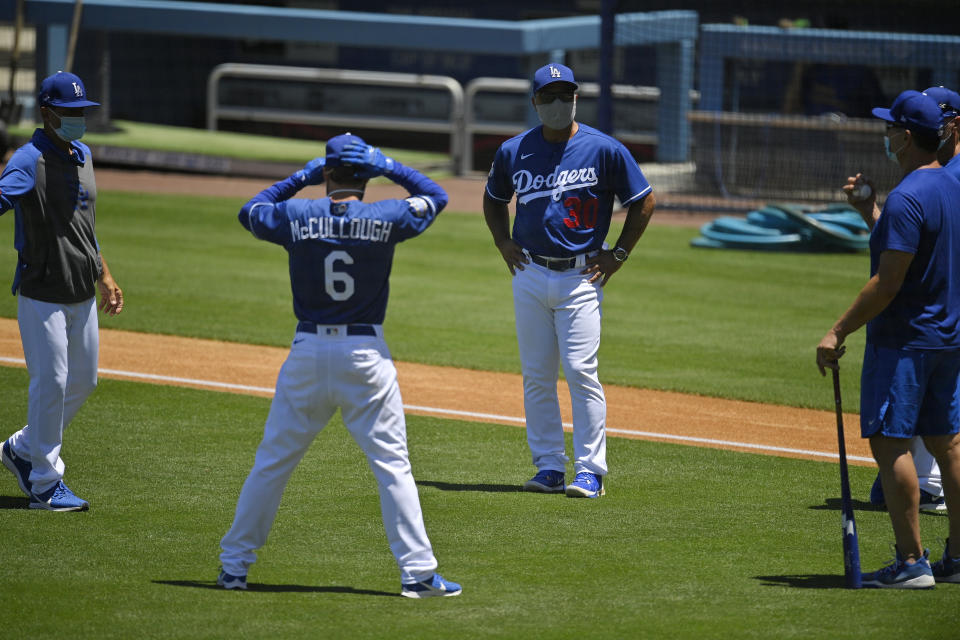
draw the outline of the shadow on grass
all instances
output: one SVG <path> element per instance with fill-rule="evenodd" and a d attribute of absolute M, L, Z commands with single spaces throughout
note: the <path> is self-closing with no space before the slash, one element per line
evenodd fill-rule
<path fill-rule="evenodd" d="M 846 588 L 845 576 L 840 575 L 806 574 L 801 575 L 759 576 L 754 576 L 754 579 L 761 581 L 763 586 L 782 586 L 794 588 L 809 589 L 842 589 Z"/>
<path fill-rule="evenodd" d="M 852 506 L 855 511 L 873 511 L 886 512 L 886 507 L 875 505 L 869 502 L 852 500 Z M 842 502 L 840 498 L 827 498 L 825 505 L 815 505 L 808 508 L 815 510 L 830 510 L 841 511 Z M 948 517 L 948 513 L 945 511 L 936 512 L 923 510 L 919 514 L 937 517 Z"/>
<path fill-rule="evenodd" d="M 250 582 L 247 590 L 253 592 L 278 593 L 343 593 L 350 594 L 395 597 L 401 597 L 399 593 L 355 588 L 346 586 L 317 586 L 282 584 L 267 584 Z M 152 580 L 153 583 L 171 586 L 218 590 L 225 590 L 222 586 L 217 585 L 215 581 L 171 580 Z"/>
<path fill-rule="evenodd" d="M 815 505 L 808 507 L 813 510 L 831 510 L 840 511 L 842 507 L 842 503 L 841 498 L 827 498 L 824 505 Z M 850 501 L 854 510 L 865 511 L 885 511 L 885 508 L 871 503 L 867 501 L 855 500 Z"/>
<path fill-rule="evenodd" d="M 29 509 L 29 499 L 25 497 L 0 496 L 0 509 Z"/>
<path fill-rule="evenodd" d="M 519 492 L 523 491 L 522 487 L 518 484 L 473 484 L 453 483 L 425 480 L 416 480 L 417 486 L 430 486 L 445 491 L 465 491 L 488 492 L 500 493 Z"/>

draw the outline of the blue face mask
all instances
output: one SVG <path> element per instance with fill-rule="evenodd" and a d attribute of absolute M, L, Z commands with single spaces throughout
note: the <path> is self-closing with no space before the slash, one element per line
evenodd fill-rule
<path fill-rule="evenodd" d="M 944 147 L 945 144 L 952 139 L 952 135 L 946 135 L 948 136 L 943 138 L 942 138 L 939 143 L 937 149 L 938 153 L 942 147 Z M 951 133 L 952 134 L 952 130 Z"/>
<path fill-rule="evenodd" d="M 897 153 L 904 147 L 897 151 L 893 151 L 890 146 L 890 140 L 888 136 L 884 136 L 884 146 L 885 152 L 889 160 L 898 165 L 899 165 L 899 161 L 897 157 Z"/>
<path fill-rule="evenodd" d="M 54 131 L 63 141 L 70 142 L 80 139 L 84 134 L 86 129 L 84 116 L 71 117 L 67 116 L 59 116 L 61 121 L 61 126 Z"/>

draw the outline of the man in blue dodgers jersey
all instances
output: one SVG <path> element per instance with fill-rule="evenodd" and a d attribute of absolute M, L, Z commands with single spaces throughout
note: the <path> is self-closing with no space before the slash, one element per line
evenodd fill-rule
<path fill-rule="evenodd" d="M 940 91 L 932 88 L 924 92 L 937 99 L 946 117 L 938 158 L 939 162 L 944 165 L 945 170 L 960 181 L 960 96 L 957 92 L 939 87 Z M 936 581 L 960 583 L 960 549 L 956 545 L 951 546 L 949 537 L 946 542 L 942 558 L 932 566 Z M 955 535 L 955 527 L 951 532 L 951 536 Z M 956 508 L 956 499 L 953 506 Z"/>
<path fill-rule="evenodd" d="M 35 131 L 30 141 L 13 154 L 0 177 L 0 214 L 12 208 L 15 212 L 15 243 L 18 259 L 12 290 L 18 297 L 18 321 L 25 358 L 30 377 L 27 424 L 3 443 L 0 456 L 30 500 L 30 508 L 57 511 L 85 511 L 90 504 L 74 494 L 63 481 L 65 465 L 61 455 L 64 431 L 97 385 L 98 349 L 99 340 L 96 292 L 101 294 L 100 310 L 114 316 L 123 310 L 123 294 L 112 277 L 98 245 L 95 232 L 96 186 L 90 149 L 79 140 L 85 132 L 84 108 L 99 105 L 88 99 L 82 80 L 72 73 L 59 72 L 42 80 L 37 98 L 44 127 Z"/>
<path fill-rule="evenodd" d="M 926 448 L 921 437 L 913 437 L 911 443 L 912 454 L 918 477 L 920 492 L 920 511 L 946 511 L 946 504 L 943 495 L 942 478 L 940 470 L 935 458 Z M 960 94 L 943 86 L 935 86 L 924 90 L 923 93 L 934 99 L 940 106 L 943 118 L 943 132 L 937 155 L 938 162 L 945 168 L 957 154 L 956 118 L 960 111 Z M 863 209 L 862 214 L 870 229 L 880 213 L 873 196 L 851 202 L 853 206 Z M 870 491 L 870 503 L 880 506 L 886 506 L 879 472 Z M 850 193 L 858 185 L 857 176 L 848 179 L 848 186 L 844 187 Z M 960 179 L 960 164 L 954 163 L 955 175 Z"/>
<path fill-rule="evenodd" d="M 289 477 L 311 443 L 339 407 L 347 429 L 364 452 L 378 484 L 384 528 L 401 573 L 401 595 L 413 598 L 460 595 L 461 586 L 441 578 L 426 530 L 408 455 L 403 407 L 395 369 L 382 332 L 395 244 L 423 233 L 447 203 L 447 195 L 440 186 L 416 170 L 404 166 L 349 133 L 328 140 L 325 158 L 316 158 L 295 174 L 257 194 L 240 209 L 239 221 L 257 238 L 281 245 L 287 250 L 295 316 L 299 321 L 289 355 L 278 376 L 276 390 L 252 470 L 241 490 L 232 527 L 222 539 L 221 570 L 217 583 L 228 589 L 246 589 L 248 568 L 256 559 L 255 551 L 265 543 Z M 368 179 L 382 174 L 406 189 L 411 197 L 367 203 L 361 202 Z M 319 199 L 290 199 L 304 186 L 326 182 L 327 197 Z"/>
<path fill-rule="evenodd" d="M 896 557 L 891 565 L 862 576 L 863 586 L 881 588 L 932 588 L 936 582 L 960 582 L 960 560 L 948 541 L 941 559 L 931 566 L 920 537 L 918 478 L 911 451 L 911 438 L 919 434 L 940 465 L 948 514 L 950 539 L 960 539 L 960 401 L 960 261 L 960 221 L 955 204 L 960 201 L 960 182 L 936 161 L 943 114 L 931 97 L 912 90 L 901 93 L 890 108 L 876 108 L 873 115 L 886 121 L 885 152 L 906 174 L 888 196 L 870 236 L 871 277 L 847 311 L 836 322 L 817 346 L 817 363 L 821 373 L 838 366 L 846 336 L 866 324 L 867 330 L 861 385 L 861 435 L 868 439 L 878 465 L 896 543 Z"/>
<path fill-rule="evenodd" d="M 606 406 L 597 361 L 601 329 L 602 286 L 621 267 L 647 226 L 656 203 L 652 191 L 635 160 L 621 143 L 595 129 L 575 121 L 577 83 L 570 68 L 553 62 L 535 71 L 532 102 L 543 124 L 504 142 L 496 155 L 488 177 L 483 203 L 485 219 L 495 242 L 512 275 L 516 326 L 523 376 L 527 439 L 537 473 L 524 484 L 524 490 L 594 498 L 605 494 L 604 481 L 607 474 L 605 430 Z M 556 385 L 562 361 L 572 400 L 575 481 L 565 486 L 566 452 Z M 612 250 L 604 243 L 611 221 L 615 196 L 628 209 L 623 229 Z M 516 196 L 517 205 L 511 237 L 508 203 Z"/>

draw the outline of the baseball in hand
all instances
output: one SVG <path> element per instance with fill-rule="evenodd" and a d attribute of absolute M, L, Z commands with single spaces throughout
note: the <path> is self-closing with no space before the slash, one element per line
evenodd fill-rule
<path fill-rule="evenodd" d="M 868 199 L 872 193 L 870 185 L 864 183 L 856 186 L 850 193 L 852 200 L 857 201 L 862 201 Z"/>

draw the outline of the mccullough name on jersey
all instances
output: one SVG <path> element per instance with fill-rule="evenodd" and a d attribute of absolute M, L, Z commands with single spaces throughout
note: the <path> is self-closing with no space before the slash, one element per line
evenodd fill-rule
<path fill-rule="evenodd" d="M 311 239 L 356 240 L 375 242 L 388 242 L 394 223 L 378 219 L 361 218 L 349 219 L 334 217 L 310 217 L 304 220 L 291 220 L 290 225 L 293 242 Z"/>
<path fill-rule="evenodd" d="M 559 164 L 551 173 L 545 176 L 541 174 L 534 175 L 529 170 L 519 170 L 513 174 L 512 180 L 518 199 L 518 203 L 523 204 L 542 197 L 550 197 L 556 201 L 560 200 L 564 192 L 581 188 L 594 186 L 598 184 L 597 172 L 594 166 L 575 169 L 568 169 L 560 170 Z"/>

